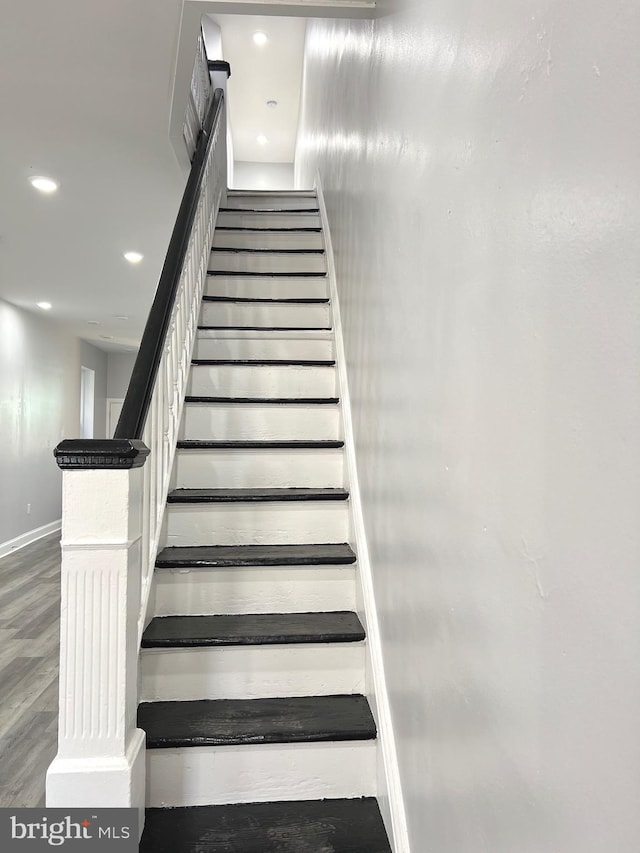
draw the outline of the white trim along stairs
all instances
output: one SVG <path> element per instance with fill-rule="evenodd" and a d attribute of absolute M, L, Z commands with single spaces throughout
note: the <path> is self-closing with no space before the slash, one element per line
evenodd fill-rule
<path fill-rule="evenodd" d="M 218 216 L 165 516 L 163 534 L 140 658 L 139 727 L 147 733 L 147 813 L 140 849 L 144 853 L 218 853 L 409 853 L 389 713 L 359 499 L 354 502 L 355 466 L 350 421 L 345 411 L 346 371 L 335 359 L 343 357 L 331 249 L 321 192 L 230 192 Z M 365 558 L 365 576 L 361 576 L 361 548 Z"/>

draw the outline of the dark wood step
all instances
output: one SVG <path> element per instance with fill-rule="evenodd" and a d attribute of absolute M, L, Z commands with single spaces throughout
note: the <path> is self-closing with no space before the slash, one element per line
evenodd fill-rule
<path fill-rule="evenodd" d="M 147 809 L 144 832 L 139 847 L 140 853 L 392 853 L 376 798 L 316 800 Z"/>
<path fill-rule="evenodd" d="M 320 226 L 316 227 L 267 227 L 229 226 L 223 226 L 217 225 L 215 230 L 224 232 L 231 231 L 235 231 L 253 233 L 283 233 L 287 234 L 306 233 L 321 233 L 322 229 Z"/>
<path fill-rule="evenodd" d="M 197 330 L 240 331 L 278 332 L 300 332 L 331 331 L 333 327 L 284 327 L 262 326 L 231 326 L 199 325 Z"/>
<path fill-rule="evenodd" d="M 218 253 L 238 253 L 287 254 L 299 255 L 302 254 L 325 254 L 324 248 L 276 248 L 232 247 L 214 247 L 211 248 L 211 252 Z"/>
<path fill-rule="evenodd" d="M 167 497 L 167 503 L 209 503 L 303 501 L 342 501 L 348 499 L 350 492 L 341 488 L 245 488 L 231 489 L 209 488 L 178 488 L 170 492 Z"/>
<path fill-rule="evenodd" d="M 318 367 L 334 367 L 336 363 L 335 360 L 327 359 L 237 359 L 212 358 L 193 358 L 191 364 L 198 366 L 295 366 Z"/>
<path fill-rule="evenodd" d="M 141 853 L 392 853 L 376 798 L 356 799 L 335 799 L 170 808 L 152 808 L 146 810 L 145 826 L 139 849 Z"/>
<path fill-rule="evenodd" d="M 336 449 L 344 447 L 344 442 L 340 440 L 287 440 L 283 441 L 273 440 L 256 441 L 252 440 L 225 441 L 203 440 L 182 440 L 177 442 L 177 448 L 182 449 L 298 449 Z"/>
<path fill-rule="evenodd" d="M 347 565 L 356 562 L 356 555 L 347 543 L 323 543 L 306 545 L 234 545 L 172 546 L 164 548 L 157 556 L 156 568 L 198 568 L 268 566 L 325 565 Z"/>
<path fill-rule="evenodd" d="M 319 207 L 299 208 L 257 208 L 221 207 L 218 212 L 228 213 L 275 214 L 309 214 L 307 213 L 319 214 Z"/>
<path fill-rule="evenodd" d="M 138 726 L 146 732 L 147 749 L 280 743 L 303 743 L 333 741 L 370 740 L 376 738 L 376 728 L 366 697 L 359 695 L 339 695 L 249 699 L 166 701 L 141 703 L 138 708 Z"/>
<path fill-rule="evenodd" d="M 248 397 L 225 397 L 203 396 L 185 396 L 185 403 L 226 404 L 240 404 L 238 405 L 251 404 L 286 405 L 293 404 L 334 405 L 339 402 L 339 398 L 335 397 L 323 398 L 270 398 Z"/>
<path fill-rule="evenodd" d="M 256 645 L 357 642 L 364 640 L 365 633 L 356 613 L 345 611 L 328 612 L 247 614 L 154 617 L 142 635 L 142 648 L 169 648 Z"/>
<path fill-rule="evenodd" d="M 328 304 L 330 301 L 328 297 L 290 298 L 272 298 L 250 297 L 218 296 L 204 295 L 202 300 L 206 302 L 229 303 L 236 303 L 245 304 L 249 303 L 272 304 L 301 304 L 305 305 L 312 304 Z"/>
<path fill-rule="evenodd" d="M 314 188 L 301 189 L 287 189 L 231 188 L 227 188 L 227 198 L 257 197 L 270 198 L 308 198 L 314 201 L 317 197 L 317 193 Z"/>
<path fill-rule="evenodd" d="M 228 271 L 220 270 L 207 270 L 207 276 L 229 277 L 274 278 L 326 278 L 327 272 L 313 272 L 309 271 L 295 272 L 277 272 L 271 271 L 265 272 L 243 271 L 232 270 Z"/>

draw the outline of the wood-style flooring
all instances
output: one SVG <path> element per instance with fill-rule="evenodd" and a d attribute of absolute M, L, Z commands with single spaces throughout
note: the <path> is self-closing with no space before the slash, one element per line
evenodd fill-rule
<path fill-rule="evenodd" d="M 55 533 L 0 559 L 0 807 L 36 807 L 44 805 L 46 771 L 56 752 L 57 738 L 60 590 L 60 535 Z"/>

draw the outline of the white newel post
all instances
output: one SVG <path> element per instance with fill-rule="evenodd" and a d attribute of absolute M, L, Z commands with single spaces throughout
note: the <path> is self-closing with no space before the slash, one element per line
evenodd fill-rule
<path fill-rule="evenodd" d="M 58 752 L 46 775 L 46 807 L 139 807 L 141 826 L 144 819 L 145 781 L 145 733 L 137 728 L 138 626 L 140 600 L 143 467 L 76 469 L 97 461 L 94 450 L 93 460 L 75 458 L 57 459 L 63 470 L 62 587 Z M 129 442 L 128 465 L 141 466 L 148 452 L 141 442 Z M 106 464 L 119 465 L 125 460 L 110 453 Z"/>

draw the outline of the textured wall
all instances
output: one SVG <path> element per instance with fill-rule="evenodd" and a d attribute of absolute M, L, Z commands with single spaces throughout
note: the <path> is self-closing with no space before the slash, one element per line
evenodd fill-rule
<path fill-rule="evenodd" d="M 319 167 L 326 193 L 335 248 L 364 505 L 412 846 L 414 853 L 635 853 L 640 847 L 640 442 L 640 160 L 639 156 L 640 6 L 624 1 L 431 0 L 374 22 L 316 22 L 309 24 L 296 180 L 307 186 Z"/>

